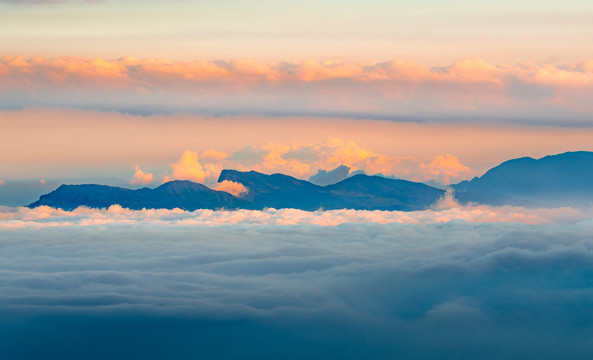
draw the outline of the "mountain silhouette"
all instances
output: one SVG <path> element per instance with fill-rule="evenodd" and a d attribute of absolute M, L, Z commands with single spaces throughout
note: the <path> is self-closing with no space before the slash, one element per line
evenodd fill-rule
<path fill-rule="evenodd" d="M 323 209 L 392 210 L 410 211 L 428 209 L 444 194 L 444 190 L 424 184 L 404 180 L 358 174 L 331 185 L 321 186 L 283 174 L 268 175 L 253 171 L 245 172 L 233 170 L 222 170 L 218 182 L 226 180 L 243 184 L 249 190 L 239 198 L 223 191 L 215 191 L 203 185 L 189 181 L 171 181 L 153 189 L 145 188 L 136 190 L 100 185 L 63 185 L 51 193 L 42 196 L 28 207 L 45 205 L 68 210 L 81 206 L 104 208 L 117 204 L 130 209 L 155 208 L 194 210 L 199 209 L 245 209 L 290 208 L 312 211 Z M 548 156 L 538 159 L 526 157 L 507 161 L 489 170 L 482 176 L 453 185 L 457 198 L 462 204 L 471 202 L 494 205 L 515 205 L 533 207 L 584 206 L 593 204 L 593 152 L 580 151 Z"/>
<path fill-rule="evenodd" d="M 456 195 L 460 200 L 497 205 L 508 204 L 526 206 L 580 206 L 593 203 L 593 152 L 579 151 L 547 156 L 540 159 L 525 157 L 507 161 L 487 171 L 483 176 L 474 178 L 470 181 L 464 181 L 453 186 L 456 191 Z"/>
<path fill-rule="evenodd" d="M 330 171 L 323 170 L 319 170 L 317 173 L 310 177 L 308 181 L 316 185 L 325 186 L 334 184 L 344 180 L 350 175 L 350 167 L 343 165 L 341 165 Z"/>
<path fill-rule="evenodd" d="M 168 182 L 154 189 L 146 188 L 134 190 L 117 187 L 90 184 L 80 185 L 62 185 L 53 192 L 41 196 L 39 200 L 28 206 L 33 207 L 45 205 L 66 210 L 72 210 L 80 206 L 95 208 L 105 208 L 117 204 L 123 207 L 137 210 L 145 208 L 159 209 L 157 208 L 169 209 L 178 208 L 191 211 L 199 209 L 217 209 L 226 208 L 233 209 L 242 208 L 248 205 L 245 201 L 225 192 L 213 190 L 203 185 L 189 181 L 176 181 Z"/>
<path fill-rule="evenodd" d="M 402 180 L 388 179 L 376 176 L 356 175 L 336 184 L 325 186 L 320 186 L 282 174 L 267 175 L 253 171 L 243 172 L 232 170 L 222 170 L 218 182 L 228 180 L 243 184 L 249 191 L 240 198 L 225 192 L 213 190 L 203 185 L 189 181 L 171 181 L 154 189 L 146 188 L 136 190 L 100 185 L 63 185 L 51 193 L 41 196 L 39 200 L 28 206 L 33 207 L 44 205 L 70 210 L 80 206 L 95 208 L 106 208 L 115 204 L 131 209 L 154 208 L 178 208 L 191 211 L 198 209 L 245 209 L 290 208 L 312 211 L 323 209 L 401 210 L 406 211 L 425 209 L 438 200 L 444 192 L 423 184 Z"/>

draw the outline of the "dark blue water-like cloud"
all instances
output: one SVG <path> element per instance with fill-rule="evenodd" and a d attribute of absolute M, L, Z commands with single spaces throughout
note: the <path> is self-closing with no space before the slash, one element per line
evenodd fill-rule
<path fill-rule="evenodd" d="M 593 224 L 535 226 L 496 223 L 476 224 L 461 222 L 425 225 L 344 224 L 336 227 L 251 225 L 191 226 L 136 222 L 132 223 L 14 230 L 0 230 L 0 335 L 3 345 L 3 358 L 116 359 L 132 358 L 155 359 L 272 359 L 333 358 L 356 359 L 487 359 L 532 358 L 542 359 L 587 358 L 593 349 L 593 312 L 589 305 L 593 299 Z"/>

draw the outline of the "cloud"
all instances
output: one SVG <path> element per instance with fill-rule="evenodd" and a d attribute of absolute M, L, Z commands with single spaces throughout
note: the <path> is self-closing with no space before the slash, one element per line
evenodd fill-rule
<path fill-rule="evenodd" d="M 170 166 L 173 171 L 170 175 L 165 176 L 163 183 L 172 180 L 190 180 L 202 183 L 207 182 L 211 183 L 215 181 L 222 169 L 211 163 L 205 163 L 203 166 L 199 161 L 197 152 L 185 150 L 177 162 L 170 165 Z"/>
<path fill-rule="evenodd" d="M 229 155 L 222 151 L 218 151 L 213 149 L 207 149 L 209 150 L 204 150 L 200 155 L 201 158 L 207 160 L 215 160 L 213 161 L 219 160 L 223 160 L 229 157 Z"/>
<path fill-rule="evenodd" d="M 431 180 L 448 184 L 453 180 L 459 180 L 475 173 L 455 156 L 448 154 L 446 156 L 438 155 L 432 160 L 424 162 L 413 157 L 389 156 L 371 151 L 358 145 L 354 142 L 338 138 L 330 138 L 321 143 L 302 143 L 294 142 L 290 144 L 270 143 L 259 145 L 251 145 L 236 151 L 229 155 L 224 152 L 211 149 L 202 152 L 201 158 L 209 160 L 203 164 L 199 161 L 197 152 L 185 151 L 177 163 L 172 164 L 173 173 L 165 177 L 164 181 L 175 179 L 187 179 L 212 184 L 216 182 L 221 170 L 227 168 L 249 171 L 253 170 L 265 173 L 282 173 L 306 180 L 320 170 L 332 169 L 343 165 L 348 167 L 353 171 L 363 171 L 371 175 L 378 174 L 403 178 L 415 181 L 424 181 Z"/>
<path fill-rule="evenodd" d="M 301 178 L 307 178 L 321 170 L 333 169 L 343 165 L 348 167 L 353 171 L 361 170 L 371 175 L 376 174 L 388 175 L 418 181 L 432 180 L 448 184 L 453 180 L 459 180 L 475 173 L 455 156 L 448 154 L 446 156 L 438 155 L 431 160 L 425 161 L 407 156 L 390 156 L 372 151 L 360 146 L 353 141 L 349 141 L 339 138 L 329 138 L 321 143 L 303 143 L 293 142 L 292 144 L 268 143 L 264 145 L 252 145 L 237 151 L 220 164 L 224 167 L 237 168 L 241 170 L 253 170 L 269 173 L 279 172 Z"/>
<path fill-rule="evenodd" d="M 443 184 L 447 185 L 451 183 L 451 178 L 458 180 L 471 173 L 471 169 L 461 163 L 457 157 L 447 154 L 446 156 L 438 155 L 428 164 L 421 164 L 421 167 L 427 170 L 426 180 L 431 179 L 442 182 Z"/>
<path fill-rule="evenodd" d="M 101 210 L 82 207 L 69 211 L 42 206 L 33 209 L 23 208 L 0 208 L 0 228 L 40 228 L 62 226 L 100 225 L 109 223 L 122 224 L 138 221 L 144 221 L 166 224 L 212 226 L 222 226 L 232 224 L 287 225 L 304 225 L 337 226 L 350 223 L 368 223 L 387 224 L 391 223 L 412 224 L 429 224 L 455 222 L 488 223 L 495 222 L 520 223 L 533 225 L 554 224 L 570 224 L 593 219 L 593 209 L 577 209 L 568 207 L 531 209 L 521 207 L 505 206 L 496 207 L 485 205 L 460 205 L 455 199 L 450 189 L 430 210 L 409 212 L 397 211 L 373 211 L 348 209 L 310 212 L 296 209 L 243 210 L 227 211 L 198 210 L 191 212 L 176 209 L 172 210 L 160 209 L 130 210 L 117 205 Z M 234 195 L 240 195 L 249 190 L 240 184 L 226 180 L 211 187 L 216 190 L 226 191 Z"/>
<path fill-rule="evenodd" d="M 536 358 L 587 358 L 593 349 L 589 336 L 593 331 L 593 313 L 590 309 L 590 276 L 593 260 L 592 222 L 588 220 L 572 225 L 525 225 L 517 223 L 475 223 L 455 220 L 447 223 L 403 224 L 351 223 L 325 227 L 304 223 L 288 226 L 251 222 L 236 222 L 214 227 L 175 220 L 198 215 L 172 211 L 157 216 L 158 211 L 129 213 L 117 207 L 102 212 L 86 209 L 70 214 L 47 208 L 0 210 L 3 217 L 10 211 L 39 216 L 38 222 L 71 224 L 60 228 L 6 228 L 3 219 L 0 234 L 4 249 L 0 254 L 2 291 L 0 295 L 0 331 L 5 342 L 4 357 L 59 358 L 65 347 L 79 355 L 97 343 L 117 346 L 117 356 L 99 345 L 88 358 L 122 358 L 135 355 L 144 358 L 187 357 L 263 359 L 270 356 L 290 359 L 309 358 L 411 358 L 434 359 L 487 358 L 520 358 L 528 354 Z M 87 224 L 88 219 L 100 220 L 120 219 L 121 221 Z M 220 216 L 246 216 L 241 212 L 218 212 Z M 319 218 L 337 216 L 329 212 L 316 214 Z M 263 215 L 260 211 L 251 215 L 253 220 Z M 282 215 L 288 222 L 291 212 Z"/>
<path fill-rule="evenodd" d="M 158 111 L 240 114 L 293 115 L 320 115 L 407 120 L 411 118 L 435 121 L 448 121 L 452 119 L 503 118 L 508 120 L 560 124 L 575 122 L 590 124 L 585 114 L 591 111 L 593 80 L 590 61 L 559 66 L 523 62 L 513 65 L 494 65 L 478 58 L 460 59 L 448 65 L 432 68 L 399 60 L 380 62 L 359 63 L 340 60 L 306 60 L 299 63 L 266 63 L 241 59 L 225 61 L 175 61 L 164 59 L 139 59 L 124 57 L 115 60 L 74 57 L 45 58 L 41 57 L 3 56 L 0 60 L 0 93 L 5 95 L 1 107 L 44 106 L 63 106 L 125 111 L 142 108 L 149 112 Z M 562 114 L 562 120 L 549 114 Z"/>
<path fill-rule="evenodd" d="M 137 185 L 145 185 L 151 183 L 153 180 L 153 174 L 151 173 L 146 173 L 142 171 L 138 165 L 134 166 L 135 171 L 134 175 L 130 183 L 130 184 Z"/>
<path fill-rule="evenodd" d="M 222 182 L 219 182 L 210 187 L 214 190 L 227 192 L 235 196 L 240 197 L 247 193 L 248 189 L 243 184 L 227 180 L 223 180 Z"/>

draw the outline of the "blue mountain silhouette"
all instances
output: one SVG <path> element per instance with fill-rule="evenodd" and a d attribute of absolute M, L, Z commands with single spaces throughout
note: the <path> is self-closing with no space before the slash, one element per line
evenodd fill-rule
<path fill-rule="evenodd" d="M 470 181 L 465 181 L 453 186 L 458 197 L 463 200 L 496 205 L 508 204 L 526 206 L 579 206 L 593 203 L 593 152 L 579 151 L 547 156 L 540 159 L 525 157 L 507 161 L 487 171 L 483 176 L 474 178 Z"/>
<path fill-rule="evenodd" d="M 154 208 L 179 208 L 192 211 L 198 209 L 240 209 L 292 208 L 312 211 L 322 209 L 346 209 L 395 210 L 410 211 L 428 208 L 442 196 L 443 190 L 433 188 L 424 184 L 401 180 L 388 179 L 376 176 L 357 175 L 336 184 L 323 187 L 282 174 L 267 175 L 253 171 L 249 172 L 241 172 L 233 170 L 222 170 L 219 181 L 227 180 L 239 182 L 249 190 L 241 199 L 225 192 L 213 190 L 203 185 L 188 181 L 171 181 L 154 189 L 146 188 L 136 190 L 100 185 L 63 185 L 54 191 L 41 197 L 29 207 L 45 205 L 70 210 L 80 206 L 96 208 L 105 208 L 116 204 L 131 209 Z"/>
<path fill-rule="evenodd" d="M 241 183 L 248 189 L 247 193 L 237 197 L 225 192 L 213 190 L 203 185 L 189 181 L 171 181 L 153 189 L 145 188 L 136 190 L 100 185 L 63 185 L 51 193 L 42 196 L 29 207 L 45 205 L 70 210 L 80 206 L 103 208 L 116 204 L 132 209 L 153 208 L 179 208 L 192 211 L 198 209 L 245 209 L 290 208 L 312 211 L 323 209 L 392 210 L 410 211 L 427 209 L 443 195 L 445 191 L 421 183 L 362 174 L 351 176 L 333 185 L 321 186 L 283 174 L 268 175 L 253 171 L 243 172 L 232 170 L 222 170 L 218 182 L 226 180 Z M 539 159 L 525 157 L 507 161 L 489 170 L 483 176 L 451 186 L 456 190 L 456 197 L 463 203 L 471 202 L 496 205 L 547 206 L 572 206 L 589 205 L 593 203 L 593 152 L 580 151 L 549 156 Z"/>

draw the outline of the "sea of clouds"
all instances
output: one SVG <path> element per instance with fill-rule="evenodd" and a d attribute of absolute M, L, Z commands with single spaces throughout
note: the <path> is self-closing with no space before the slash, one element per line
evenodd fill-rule
<path fill-rule="evenodd" d="M 58 358 L 63 359 L 108 359 L 129 358 L 156 359 L 335 359 L 487 359 L 530 358 L 545 359 L 588 358 L 593 349 L 593 223 L 588 211 L 572 209 L 539 209 L 444 206 L 415 213 L 351 211 L 304 212 L 295 210 L 238 211 L 230 212 L 163 210 L 132 211 L 116 206 L 102 211 L 82 208 L 69 212 L 48 208 L 3 208 L 0 212 L 0 335 L 4 359 Z"/>

